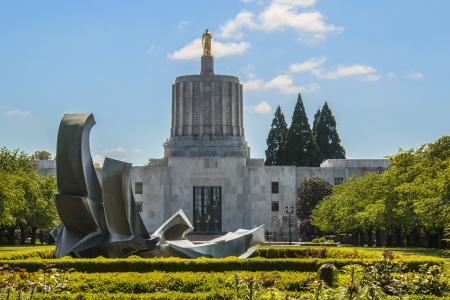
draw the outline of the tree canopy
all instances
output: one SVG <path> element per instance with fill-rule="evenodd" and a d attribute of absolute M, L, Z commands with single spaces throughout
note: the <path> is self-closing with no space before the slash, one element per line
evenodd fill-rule
<path fill-rule="evenodd" d="M 325 198 L 313 211 L 313 224 L 319 226 L 321 230 L 332 233 L 346 233 L 360 231 L 386 230 L 388 235 L 399 244 L 409 244 L 414 245 L 421 237 L 427 239 L 428 246 L 438 246 L 442 239 L 445 227 L 450 224 L 450 136 L 445 136 L 433 143 L 424 145 L 417 149 L 402 151 L 390 157 L 391 167 L 383 173 L 370 173 L 358 178 L 351 178 L 342 184 L 334 187 L 333 194 Z"/>
<path fill-rule="evenodd" d="M 317 177 L 310 177 L 305 179 L 297 189 L 297 193 L 296 210 L 298 218 L 301 220 L 310 218 L 313 210 L 316 206 L 324 197 L 329 196 L 332 192 L 332 185 L 326 181 L 321 178 Z"/>
<path fill-rule="evenodd" d="M 34 161 L 34 157 L 18 150 L 9 150 L 3 147 L 0 151 L 0 243 L 5 229 L 7 229 L 14 238 L 14 228 L 20 228 L 22 232 L 29 230 L 34 236 L 37 229 L 48 230 L 55 226 L 58 219 L 55 207 L 53 200 L 53 196 L 56 192 L 56 181 L 54 177 L 50 176 L 41 176 L 37 174 L 36 166 Z"/>
<path fill-rule="evenodd" d="M 320 160 L 323 161 L 327 159 L 345 159 L 345 152 L 344 148 L 340 144 L 340 139 L 336 127 L 336 121 L 326 101 L 322 109 L 317 112 L 315 116 L 313 133 L 318 146 L 320 151 Z"/>
<path fill-rule="evenodd" d="M 43 150 L 38 150 L 33 153 L 32 158 L 35 160 L 50 160 L 52 157 L 50 152 Z"/>
<path fill-rule="evenodd" d="M 287 124 L 285 120 L 284 115 L 281 110 L 279 105 L 276 110 L 266 142 L 267 142 L 267 149 L 265 152 L 266 156 L 265 165 L 281 165 L 283 156 L 282 155 L 282 148 L 285 142 L 286 137 L 288 129 Z"/>
<path fill-rule="evenodd" d="M 292 123 L 288 130 L 285 143 L 283 149 L 283 154 L 284 158 L 283 165 L 308 166 L 318 166 L 320 162 L 320 152 L 312 133 L 305 110 L 301 95 L 299 93 L 292 119 Z"/>

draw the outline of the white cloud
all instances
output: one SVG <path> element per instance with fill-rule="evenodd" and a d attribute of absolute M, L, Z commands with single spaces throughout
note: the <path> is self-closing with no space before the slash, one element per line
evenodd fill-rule
<path fill-rule="evenodd" d="M 300 63 L 291 64 L 289 67 L 289 71 L 293 73 L 308 72 L 318 69 L 318 67 L 322 65 L 326 60 L 326 59 L 327 58 L 324 57 L 320 58 L 312 58 L 304 62 Z"/>
<path fill-rule="evenodd" d="M 114 148 L 107 148 L 102 150 L 103 153 L 106 153 L 110 154 L 115 153 L 125 153 L 129 152 L 129 150 L 122 146 L 118 146 Z"/>
<path fill-rule="evenodd" d="M 245 52 L 250 48 L 250 44 L 246 42 L 233 43 L 233 42 L 228 43 L 224 42 L 216 41 L 212 45 L 212 54 L 216 57 L 221 57 L 241 54 Z M 180 49 L 169 54 L 168 57 L 173 60 L 181 60 L 198 59 L 202 54 L 202 46 L 201 39 L 199 38 L 186 45 Z"/>
<path fill-rule="evenodd" d="M 397 74 L 396 76 L 396 73 L 392 72 L 389 72 L 387 75 L 387 77 L 391 79 L 396 78 Z"/>
<path fill-rule="evenodd" d="M 189 26 L 191 22 L 189 21 L 184 20 L 182 21 L 177 25 L 177 29 L 182 30 L 188 26 Z"/>
<path fill-rule="evenodd" d="M 344 65 L 340 65 L 329 71 L 324 71 L 317 69 L 312 71 L 311 73 L 320 79 L 327 79 L 334 80 L 346 77 L 355 76 L 364 76 L 366 80 L 373 81 L 379 80 L 381 76 L 377 75 L 377 71 L 374 67 L 367 65 L 350 65 L 346 66 Z"/>
<path fill-rule="evenodd" d="M 260 90 L 264 88 L 264 81 L 259 79 L 252 79 L 242 83 L 245 90 Z"/>
<path fill-rule="evenodd" d="M 368 75 L 364 78 L 368 81 L 377 81 L 381 79 L 381 76 L 374 74 L 370 74 Z"/>
<path fill-rule="evenodd" d="M 26 117 L 30 117 L 32 115 L 31 112 L 25 111 L 23 111 L 15 109 L 16 110 L 11 110 L 4 112 L 4 114 L 9 116 Z"/>
<path fill-rule="evenodd" d="M 152 45 L 148 48 L 147 53 L 149 56 L 152 56 L 158 47 L 156 45 Z"/>
<path fill-rule="evenodd" d="M 308 72 L 312 75 L 320 79 L 325 79 L 334 80 L 346 77 L 353 76 L 362 76 L 365 80 L 370 81 L 376 81 L 381 79 L 381 76 L 377 72 L 377 71 L 374 67 L 367 65 L 358 64 L 350 65 L 341 65 L 337 66 L 333 69 L 329 70 L 324 70 L 323 65 L 327 59 L 324 57 L 321 58 L 312 58 L 301 63 L 294 63 L 289 66 L 289 71 L 292 73 Z"/>
<path fill-rule="evenodd" d="M 408 78 L 414 80 L 421 80 L 425 78 L 426 77 L 422 74 L 424 73 L 418 72 L 413 72 L 409 74 L 408 73 Z"/>
<path fill-rule="evenodd" d="M 316 4 L 316 0 L 273 0 L 273 2 L 279 4 L 283 5 L 287 5 L 295 7 L 307 7 L 312 6 Z"/>
<path fill-rule="evenodd" d="M 268 89 L 278 89 L 280 92 L 288 94 L 292 93 L 296 93 L 299 91 L 299 87 L 297 87 L 293 86 L 293 78 L 287 75 L 280 75 L 275 77 L 271 80 L 265 84 L 265 88 Z"/>
<path fill-rule="evenodd" d="M 278 75 L 269 81 L 265 82 L 260 79 L 252 79 L 248 81 L 243 83 L 244 90 L 262 90 L 275 89 L 282 93 L 287 94 L 293 94 L 301 92 L 304 93 L 311 93 L 317 91 L 320 87 L 318 84 L 314 83 L 309 84 L 305 86 L 295 86 L 292 77 L 288 75 Z"/>
<path fill-rule="evenodd" d="M 99 164 L 102 168 L 105 158 L 105 156 L 99 155 L 94 155 L 92 159 L 94 164 Z"/>
<path fill-rule="evenodd" d="M 250 44 L 245 42 L 239 43 L 229 43 L 221 42 L 220 39 L 237 39 L 242 38 L 244 29 L 252 29 L 268 31 L 282 30 L 290 28 L 299 32 L 301 40 L 307 43 L 312 43 L 324 38 L 326 33 L 342 31 L 342 28 L 326 22 L 324 17 L 319 11 L 313 11 L 301 12 L 297 9 L 314 6 L 316 2 L 315 0 L 273 0 L 266 5 L 261 13 L 256 16 L 253 12 L 247 11 L 241 11 L 233 18 L 227 21 L 224 25 L 220 26 L 216 36 L 219 40 L 214 40 L 212 47 L 213 55 L 217 57 L 244 53 L 250 48 Z M 194 59 L 200 57 L 202 52 L 201 39 L 196 39 L 180 49 L 173 52 L 168 55 L 169 59 L 177 60 Z M 183 21 L 177 27 L 182 28 L 188 25 L 187 21 Z M 251 0 L 244 0 L 244 2 L 251 2 Z"/>
<path fill-rule="evenodd" d="M 266 114 L 271 112 L 272 108 L 267 102 L 264 101 L 259 103 L 258 104 L 253 106 L 249 106 L 245 107 L 245 109 L 246 111 L 258 114 Z"/>
<path fill-rule="evenodd" d="M 254 28 L 257 26 L 253 19 L 255 15 L 251 12 L 245 11 L 241 11 L 235 18 L 230 20 L 224 25 L 219 28 L 217 35 L 219 38 L 228 39 L 233 38 L 237 39 L 242 38 L 243 34 L 241 29 L 246 28 Z"/>
<path fill-rule="evenodd" d="M 282 30 L 288 28 L 294 29 L 300 33 L 303 41 L 312 42 L 323 39 L 326 33 L 343 31 L 341 28 L 326 22 L 324 17 L 321 13 L 317 11 L 299 12 L 297 8 L 302 7 L 311 6 L 315 4 L 315 1 L 302 0 L 273 0 L 263 11 L 258 17 L 260 22 L 259 27 L 267 31 Z"/>

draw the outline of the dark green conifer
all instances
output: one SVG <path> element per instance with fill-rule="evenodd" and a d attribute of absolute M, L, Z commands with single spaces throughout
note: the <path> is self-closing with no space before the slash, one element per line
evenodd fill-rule
<path fill-rule="evenodd" d="M 282 147 L 285 143 L 286 135 L 288 130 L 286 122 L 284 116 L 279 105 L 276 110 L 268 136 L 267 140 L 267 149 L 265 152 L 266 156 L 265 165 L 281 165 L 281 155 Z"/>
<path fill-rule="evenodd" d="M 308 121 L 301 96 L 299 93 L 292 119 L 292 122 L 287 134 L 285 145 L 283 146 L 284 165 L 307 166 L 319 166 L 320 152 L 313 136 L 311 128 Z"/>
<path fill-rule="evenodd" d="M 313 129 L 312 127 L 313 136 L 316 137 L 317 133 L 317 123 L 319 122 L 320 116 L 320 114 L 321 112 L 319 108 L 314 116 Z"/>
<path fill-rule="evenodd" d="M 336 122 L 334 117 L 326 101 L 320 113 L 319 119 L 316 125 L 315 134 L 315 139 L 320 151 L 320 155 L 321 161 L 328 159 L 345 159 L 345 150 L 340 144 L 340 139 L 336 127 Z"/>

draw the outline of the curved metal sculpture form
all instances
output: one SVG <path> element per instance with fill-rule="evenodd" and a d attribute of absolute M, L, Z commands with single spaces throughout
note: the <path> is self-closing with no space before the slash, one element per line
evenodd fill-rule
<path fill-rule="evenodd" d="M 180 240 L 184 239 L 186 235 L 194 230 L 194 228 L 182 210 L 180 209 L 174 214 L 162 225 L 153 233 L 153 236 L 160 238 L 161 242 L 165 242 L 167 240 Z"/>
<path fill-rule="evenodd" d="M 56 208 L 61 220 L 63 227 L 55 239 L 58 241 L 55 256 L 64 256 L 72 253 L 77 256 L 84 250 L 100 245 L 106 237 L 106 222 L 104 212 L 101 188 L 91 158 L 89 143 L 90 130 L 95 123 L 93 115 L 88 113 L 80 114 L 65 114 L 61 121 L 58 133 L 57 150 L 56 160 L 58 193 L 55 200 Z"/>
<path fill-rule="evenodd" d="M 243 256 L 248 250 L 254 246 L 264 242 L 264 224 L 251 230 L 238 229 L 237 231 L 228 233 L 223 236 L 217 238 L 201 244 L 195 244 L 187 240 L 175 241 L 169 241 L 169 246 L 178 251 L 190 257 L 213 257 L 218 258 L 230 256 Z M 256 248 L 252 248 L 253 252 Z"/>
<path fill-rule="evenodd" d="M 123 239 L 123 237 L 136 236 L 147 239 L 149 235 L 138 212 L 131 189 L 130 178 L 131 164 L 109 158 L 105 158 L 102 173 L 102 185 L 104 204 L 104 208 L 108 227 L 112 240 L 117 239 Z"/>
<path fill-rule="evenodd" d="M 177 211 L 157 230 L 150 236 L 144 225 L 134 199 L 130 180 L 131 164 L 106 157 L 102 171 L 102 185 L 101 187 L 91 157 L 89 143 L 89 133 L 95 122 L 93 115 L 89 113 L 79 114 L 65 114 L 61 121 L 58 134 L 56 160 L 58 193 L 55 198 L 55 205 L 62 224 L 53 230 L 52 234 L 57 242 L 55 256 L 59 257 L 69 255 L 80 257 L 121 257 L 136 254 L 146 257 L 158 256 L 211 257 L 239 256 L 245 253 L 254 245 L 264 241 L 264 226 L 249 230 L 240 230 L 199 245 L 183 239 L 194 228 L 182 210 Z"/>

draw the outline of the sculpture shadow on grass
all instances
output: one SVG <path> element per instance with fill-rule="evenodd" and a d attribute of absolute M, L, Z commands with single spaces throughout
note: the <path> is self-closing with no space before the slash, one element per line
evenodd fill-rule
<path fill-rule="evenodd" d="M 131 164 L 105 157 L 101 178 L 102 184 L 100 185 L 91 157 L 89 141 L 90 130 L 95 124 L 95 119 L 91 113 L 64 114 L 58 131 L 56 160 L 58 193 L 55 198 L 55 205 L 62 224 L 52 231 L 56 244 L 55 256 L 60 257 L 70 255 L 76 257 L 125 257 L 131 255 L 137 255 L 145 257 L 175 256 L 182 257 L 207 257 L 248 256 L 256 246 L 264 241 L 264 225 L 251 230 L 238 230 L 202 244 L 195 244 L 184 238 L 195 228 L 181 209 L 174 214 L 151 235 L 146 229 L 136 205 L 132 191 L 130 178 Z"/>

